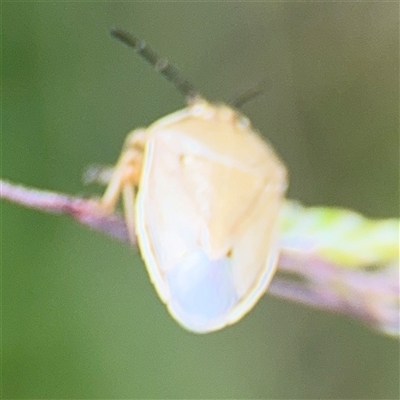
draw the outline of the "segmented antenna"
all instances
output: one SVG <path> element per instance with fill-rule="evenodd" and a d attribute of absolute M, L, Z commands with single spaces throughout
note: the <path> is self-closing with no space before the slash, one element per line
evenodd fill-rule
<path fill-rule="evenodd" d="M 114 37 L 132 48 L 144 59 L 176 87 L 178 91 L 182 93 L 185 97 L 187 102 L 190 103 L 200 96 L 198 92 L 191 83 L 181 76 L 181 74 L 177 67 L 169 63 L 167 59 L 161 57 L 144 41 L 136 38 L 128 32 L 117 28 L 110 29 L 110 34 Z"/>

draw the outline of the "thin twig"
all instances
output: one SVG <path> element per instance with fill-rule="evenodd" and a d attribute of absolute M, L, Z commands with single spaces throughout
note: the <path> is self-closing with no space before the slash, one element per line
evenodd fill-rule
<path fill-rule="evenodd" d="M 334 264 L 317 255 L 299 251 L 293 252 L 282 249 L 278 265 L 278 271 L 269 288 L 268 293 L 280 298 L 325 310 L 341 313 L 358 319 L 383 332 L 395 335 L 399 335 L 399 288 L 398 269 L 397 265 L 389 265 L 377 271 L 353 271 Z M 48 213 L 69 215 L 79 223 L 124 242 L 129 243 L 128 232 L 123 217 L 118 214 L 105 214 L 98 206 L 98 202 L 91 199 L 83 199 L 53 192 L 29 188 L 1 180 L 0 198 L 30 208 L 43 211 Z"/>

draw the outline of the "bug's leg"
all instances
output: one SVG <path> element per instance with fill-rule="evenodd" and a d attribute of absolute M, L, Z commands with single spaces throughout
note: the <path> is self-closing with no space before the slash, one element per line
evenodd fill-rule
<path fill-rule="evenodd" d="M 133 184 L 126 183 L 123 187 L 123 193 L 122 191 L 123 199 L 123 203 L 125 219 L 126 224 L 128 231 L 129 237 L 132 243 L 136 243 L 135 224 L 135 190 Z"/>
<path fill-rule="evenodd" d="M 126 140 L 124 148 L 111 177 L 105 192 L 100 202 L 100 206 L 107 212 L 112 212 L 115 208 L 116 204 L 119 199 L 121 194 L 126 186 L 130 186 L 134 191 L 134 188 L 139 182 L 143 156 L 143 152 L 145 141 L 145 130 L 136 130 L 129 134 Z"/>
<path fill-rule="evenodd" d="M 135 185 L 137 181 L 135 172 L 138 170 L 138 165 L 141 156 L 135 151 L 129 150 L 125 150 L 122 154 L 115 168 L 110 181 L 101 200 L 101 206 L 105 211 L 112 212 L 115 208 L 116 204 L 120 197 L 122 191 L 125 184 Z"/>

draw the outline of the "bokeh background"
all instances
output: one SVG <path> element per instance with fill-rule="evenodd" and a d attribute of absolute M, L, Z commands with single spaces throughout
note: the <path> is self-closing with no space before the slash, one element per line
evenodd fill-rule
<path fill-rule="evenodd" d="M 184 106 L 183 97 L 128 49 L 108 36 L 108 27 L 120 26 L 147 40 L 161 54 L 172 60 L 209 100 L 226 101 L 267 78 L 273 86 L 264 94 L 242 108 L 261 132 L 271 141 L 288 165 L 291 182 L 288 196 L 305 204 L 348 207 L 372 217 L 397 217 L 399 198 L 399 5 L 395 3 L 325 3 L 55 2 L 2 2 L 2 177 L 27 185 L 85 196 L 102 193 L 98 186 L 84 187 L 81 178 L 86 167 L 92 163 L 109 164 L 116 160 L 127 132 Z M 50 216 L 3 202 L 2 208 L 3 372 L 3 398 L 285 398 L 386 399 L 399 397 L 399 341 L 376 334 L 355 321 L 265 296 L 245 320 L 221 332 L 200 336 L 183 331 L 169 316 L 154 291 L 138 253 L 127 246 L 81 227 L 66 217 Z"/>

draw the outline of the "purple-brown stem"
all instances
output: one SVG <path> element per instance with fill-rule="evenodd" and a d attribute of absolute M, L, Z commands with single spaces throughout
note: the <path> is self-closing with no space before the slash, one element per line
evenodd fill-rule
<path fill-rule="evenodd" d="M 359 319 L 375 328 L 390 334 L 399 335 L 399 310 L 397 301 L 385 301 L 386 298 L 399 299 L 399 284 L 396 278 L 396 266 L 389 266 L 376 272 L 360 271 L 353 271 L 328 262 L 313 254 L 282 251 L 279 258 L 278 271 L 269 288 L 268 293 L 281 298 L 325 310 L 341 313 Z M 43 211 L 48 213 L 69 215 L 81 224 L 108 235 L 123 242 L 129 243 L 128 232 L 123 217 L 118 214 L 106 214 L 98 206 L 98 202 L 92 199 L 83 199 L 53 192 L 29 188 L 0 180 L 0 197 L 11 202 L 30 208 Z"/>

